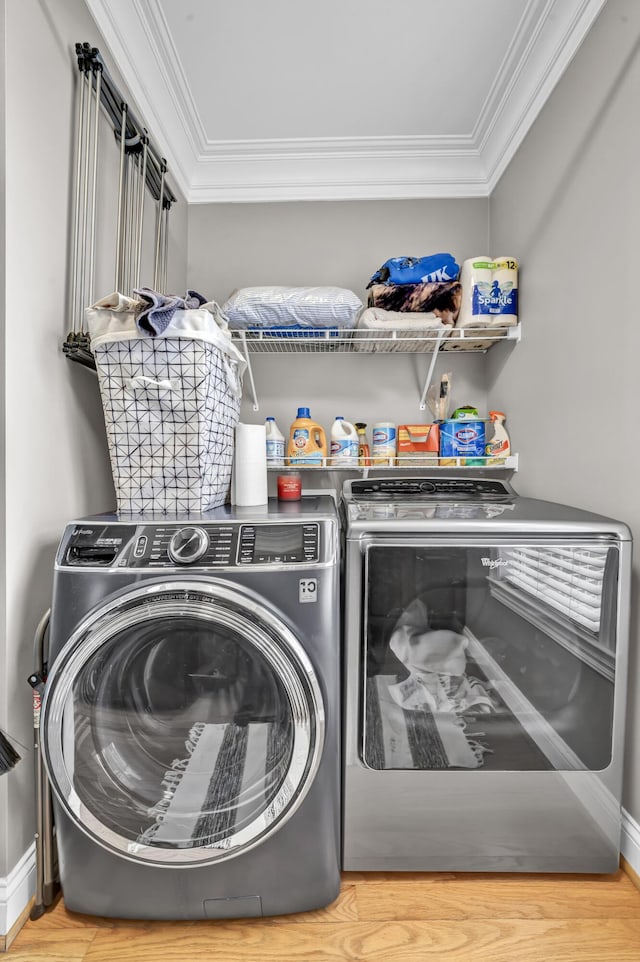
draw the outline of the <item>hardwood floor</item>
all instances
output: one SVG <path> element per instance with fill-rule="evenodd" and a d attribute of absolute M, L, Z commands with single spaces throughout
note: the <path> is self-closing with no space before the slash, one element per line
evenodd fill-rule
<path fill-rule="evenodd" d="M 62 900 L 37 922 L 28 921 L 4 957 L 14 962 L 288 962 L 480 962 L 640 962 L 640 892 L 622 870 L 612 876 L 467 875 L 415 873 L 344 873 L 340 897 L 329 908 L 299 915 L 257 920 L 186 922 L 142 922 L 101 919 L 67 913 Z"/>

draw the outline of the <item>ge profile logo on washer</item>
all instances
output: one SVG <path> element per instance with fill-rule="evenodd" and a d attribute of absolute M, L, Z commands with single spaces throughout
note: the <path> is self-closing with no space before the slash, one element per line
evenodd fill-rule
<path fill-rule="evenodd" d="M 318 582 L 316 578 L 299 579 L 299 603 L 312 603 L 317 601 L 318 589 Z"/>

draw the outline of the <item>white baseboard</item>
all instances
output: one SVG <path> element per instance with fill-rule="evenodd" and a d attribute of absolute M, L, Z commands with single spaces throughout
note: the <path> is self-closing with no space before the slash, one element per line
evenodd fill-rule
<path fill-rule="evenodd" d="M 36 865 L 35 858 L 35 844 L 34 842 L 7 876 L 0 879 L 0 937 L 6 936 L 25 909 L 35 892 Z"/>
<path fill-rule="evenodd" d="M 640 876 L 640 824 L 631 817 L 623 807 L 622 812 L 621 853 L 637 875 Z"/>

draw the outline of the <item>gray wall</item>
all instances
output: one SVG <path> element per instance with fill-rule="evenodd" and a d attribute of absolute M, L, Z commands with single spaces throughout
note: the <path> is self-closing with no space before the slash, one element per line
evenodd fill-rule
<path fill-rule="evenodd" d="M 95 375 L 64 358 L 60 349 L 68 330 L 66 303 L 74 113 L 75 41 L 88 41 L 109 55 L 82 0 L 22 0 L 4 5 L 6 84 L 6 254 L 4 394 L 0 403 L 6 469 L 0 480 L 6 487 L 0 525 L 6 523 L 6 540 L 2 538 L 0 601 L 0 725 L 26 747 L 21 764 L 0 780 L 0 877 L 6 876 L 31 844 L 34 833 L 31 696 L 25 679 L 31 670 L 33 635 L 39 618 L 49 605 L 54 552 L 65 523 L 74 516 L 112 508 L 114 500 L 101 407 Z M 96 295 L 112 291 L 115 235 L 112 231 L 116 198 L 117 147 L 106 121 L 102 128 Z M 186 203 L 176 203 L 171 215 L 170 286 L 185 290 Z"/>
<path fill-rule="evenodd" d="M 495 255 L 514 253 L 523 264 L 521 280 L 523 340 L 506 365 L 488 354 L 489 392 L 509 413 L 509 426 L 521 458 L 517 484 L 520 493 L 570 503 L 624 520 L 640 536 L 640 504 L 636 474 L 640 463 L 633 425 L 638 406 L 638 372 L 640 352 L 637 294 L 640 247 L 640 130 L 636 121 L 640 96 L 640 6 L 636 0 L 610 0 L 494 192 L 490 204 L 491 251 Z M 635 820 L 640 822 L 640 696 L 638 690 L 638 564 L 636 560 L 633 584 L 630 678 L 624 806 Z"/>
<path fill-rule="evenodd" d="M 348 288 L 366 302 L 366 286 L 372 273 L 389 257 L 450 250 L 460 259 L 485 251 L 488 243 L 488 201 L 484 199 L 458 200 L 195 205 L 189 208 L 188 284 L 222 303 L 235 288 L 258 285 L 333 285 Z M 429 361 L 429 355 L 289 355 L 255 356 L 253 365 L 260 410 L 253 412 L 246 380 L 242 420 L 257 424 L 273 414 L 286 438 L 298 405 L 310 406 L 312 416 L 328 430 L 337 414 L 353 421 L 393 420 L 397 423 L 420 423 L 432 420 L 429 411 L 420 412 L 418 404 Z M 453 403 L 487 407 L 482 358 L 439 356 L 434 376 L 446 371 L 453 374 Z"/>

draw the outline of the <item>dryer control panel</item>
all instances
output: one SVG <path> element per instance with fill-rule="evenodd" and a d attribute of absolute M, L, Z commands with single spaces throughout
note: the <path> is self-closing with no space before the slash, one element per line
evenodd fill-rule
<path fill-rule="evenodd" d="M 198 523 L 161 523 L 133 525 L 113 523 L 97 524 L 90 522 L 73 526 L 61 546 L 58 562 L 62 567 L 103 568 L 183 568 L 187 567 L 210 568 L 312 564 L 320 561 L 321 545 L 320 524 L 316 522 L 284 523 L 260 522 Z"/>

